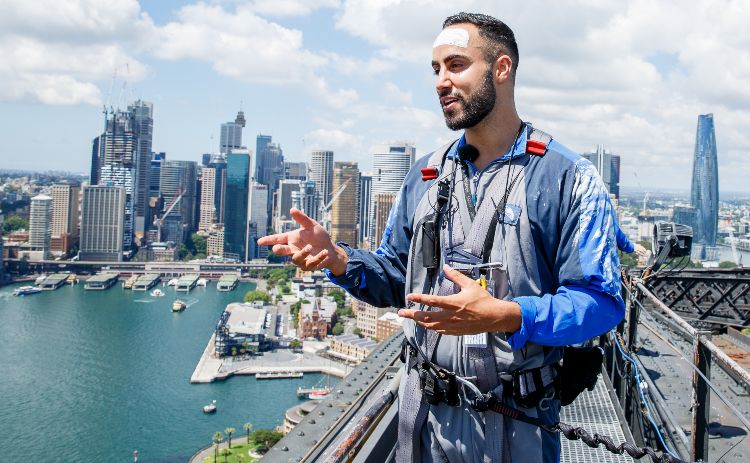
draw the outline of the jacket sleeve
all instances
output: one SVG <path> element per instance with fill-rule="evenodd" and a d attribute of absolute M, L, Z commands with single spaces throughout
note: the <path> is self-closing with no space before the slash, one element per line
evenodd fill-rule
<path fill-rule="evenodd" d="M 623 252 L 629 254 L 635 251 L 634 245 L 620 227 L 619 223 L 615 222 L 615 228 L 617 247 Z"/>
<path fill-rule="evenodd" d="M 570 199 L 561 205 L 560 236 L 554 267 L 560 285 L 555 293 L 538 296 L 524 296 L 513 299 L 520 305 L 522 316 L 521 328 L 508 338 L 512 348 L 519 349 L 529 341 L 540 345 L 559 346 L 578 343 L 608 331 L 624 318 L 624 307 L 620 287 L 620 273 L 615 234 L 616 226 L 614 210 L 604 185 L 590 162 L 584 159 L 580 159 L 575 162 L 571 180 L 563 183 L 569 192 L 566 197 Z"/>
<path fill-rule="evenodd" d="M 389 307 L 401 308 L 405 306 L 405 286 L 406 272 L 412 234 L 412 225 L 416 204 L 426 186 L 421 180 L 419 168 L 427 164 L 427 156 L 417 162 L 408 174 L 391 209 L 388 221 L 379 248 L 374 252 L 353 248 L 345 243 L 338 243 L 347 253 L 349 260 L 345 273 L 336 277 L 327 270 L 324 270 L 331 281 L 343 288 L 355 298 L 378 307 Z"/>

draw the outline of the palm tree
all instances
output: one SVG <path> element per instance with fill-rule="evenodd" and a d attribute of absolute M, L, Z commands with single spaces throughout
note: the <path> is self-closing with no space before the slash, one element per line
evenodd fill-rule
<path fill-rule="evenodd" d="M 231 450 L 232 435 L 235 431 L 236 433 L 236 429 L 232 427 L 229 427 L 224 430 L 225 434 L 227 434 L 228 438 L 228 448 L 230 448 Z"/>
<path fill-rule="evenodd" d="M 230 454 L 231 456 L 231 450 L 227 449 L 229 448 L 226 448 L 222 449 L 221 453 L 224 457 L 224 463 L 227 463 L 227 459 Z"/>
<path fill-rule="evenodd" d="M 251 423 L 248 422 L 243 425 L 244 430 L 247 432 L 247 444 L 250 444 L 250 431 L 251 431 L 253 427 Z"/>
<path fill-rule="evenodd" d="M 214 458 L 214 463 L 218 462 L 217 461 L 218 455 L 218 449 L 219 445 L 223 440 L 223 435 L 222 433 L 218 431 L 214 433 L 212 440 L 215 445 Z"/>

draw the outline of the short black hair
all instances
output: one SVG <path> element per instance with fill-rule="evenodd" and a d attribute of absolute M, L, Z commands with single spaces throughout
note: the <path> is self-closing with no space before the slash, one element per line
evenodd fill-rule
<path fill-rule="evenodd" d="M 511 71 L 512 76 L 515 80 L 515 74 L 518 66 L 519 58 L 518 48 L 513 31 L 503 22 L 491 16 L 483 14 L 461 12 L 445 19 L 443 25 L 443 29 L 449 26 L 468 23 L 474 25 L 478 28 L 480 36 L 484 38 L 488 44 L 484 51 L 485 59 L 489 64 L 494 63 L 498 56 L 502 54 L 506 54 L 513 60 Z"/>

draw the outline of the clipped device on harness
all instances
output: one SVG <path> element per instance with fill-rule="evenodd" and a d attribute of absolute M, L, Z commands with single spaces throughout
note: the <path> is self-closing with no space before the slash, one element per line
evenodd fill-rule
<path fill-rule="evenodd" d="M 438 182 L 437 201 L 436 213 L 432 215 L 422 223 L 423 238 L 422 245 L 423 267 L 433 272 L 438 267 L 441 253 L 440 244 L 440 237 L 439 239 L 442 218 L 449 200 L 450 194 L 450 185 L 448 181 L 444 179 Z"/>
<path fill-rule="evenodd" d="M 420 384 L 423 394 L 424 400 L 433 405 L 443 402 L 450 406 L 456 406 L 460 405 L 460 400 L 458 386 L 455 373 L 441 369 L 434 371 L 428 364 L 423 364 L 420 369 L 419 375 L 420 379 Z"/>

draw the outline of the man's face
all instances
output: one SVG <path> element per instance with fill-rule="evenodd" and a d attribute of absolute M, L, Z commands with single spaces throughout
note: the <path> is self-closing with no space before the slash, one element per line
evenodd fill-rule
<path fill-rule="evenodd" d="M 452 131 L 473 127 L 483 120 L 494 108 L 496 97 L 492 68 L 484 60 L 477 29 L 474 25 L 462 24 L 446 28 L 437 38 L 433 50 L 432 66 L 437 78 L 436 88 L 447 125 Z"/>

